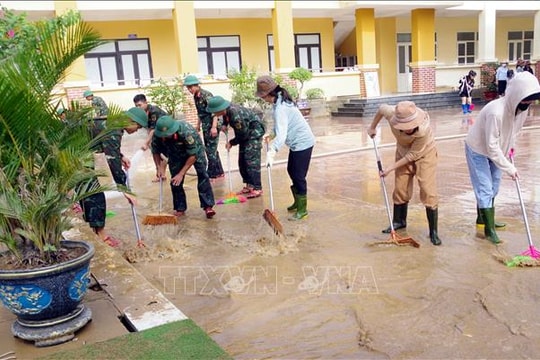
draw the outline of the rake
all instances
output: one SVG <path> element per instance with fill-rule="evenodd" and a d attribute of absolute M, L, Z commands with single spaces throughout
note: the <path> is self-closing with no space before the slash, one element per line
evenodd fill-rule
<path fill-rule="evenodd" d="M 397 233 L 394 228 L 392 219 L 386 187 L 384 177 L 379 175 L 383 192 L 386 208 L 388 218 L 390 225 L 390 238 L 386 241 L 381 241 L 374 244 L 389 244 L 401 246 L 410 245 L 417 248 L 421 245 L 411 237 L 403 237 L 398 234 Z M 377 147 L 376 142 L 374 138 L 372 138 L 377 161 L 377 163 L 379 174 L 383 171 L 382 163 L 380 157 Z"/>
<path fill-rule="evenodd" d="M 276 235 L 283 235 L 283 227 L 275 214 L 274 209 L 273 189 L 272 184 L 271 170 L 271 166 L 267 163 L 267 169 L 269 189 L 270 203 L 270 209 L 264 209 L 263 217 L 273 230 Z M 267 142 L 266 147 L 266 151 L 268 155 L 269 146 Z"/>

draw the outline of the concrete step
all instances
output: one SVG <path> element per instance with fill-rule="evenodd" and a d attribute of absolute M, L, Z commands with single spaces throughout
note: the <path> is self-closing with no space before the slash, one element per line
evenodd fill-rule
<path fill-rule="evenodd" d="M 345 100 L 342 104 L 337 106 L 331 113 L 331 117 L 371 117 L 376 113 L 380 105 L 384 103 L 394 105 L 401 101 L 407 100 L 414 101 L 416 105 L 425 110 L 443 109 L 452 108 L 460 109 L 461 104 L 461 100 L 456 92 L 453 91 L 449 92 L 432 93 L 414 94 L 409 94 L 385 96 L 370 98 L 350 98 Z M 485 103 L 482 98 L 473 98 L 473 103 L 481 104 Z"/>

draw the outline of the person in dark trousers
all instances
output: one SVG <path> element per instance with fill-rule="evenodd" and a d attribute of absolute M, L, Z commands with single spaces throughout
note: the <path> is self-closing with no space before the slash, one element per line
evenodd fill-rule
<path fill-rule="evenodd" d="M 184 215 L 187 208 L 186 194 L 184 188 L 184 180 L 187 172 L 193 165 L 197 174 L 197 188 L 199 196 L 200 207 L 204 210 L 206 217 L 210 220 L 215 214 L 213 207 L 215 203 L 213 192 L 207 170 L 207 163 L 204 151 L 204 146 L 197 131 L 192 125 L 185 121 L 181 120 L 176 120 L 169 116 L 162 116 L 157 121 L 151 148 L 154 160 L 157 169 L 165 168 L 159 164 L 163 161 L 161 154 L 165 155 L 168 159 L 169 168 L 171 176 L 171 188 L 173 199 L 174 215 L 179 217 Z M 165 174 L 157 174 L 161 177 Z"/>
<path fill-rule="evenodd" d="M 496 70 L 495 77 L 498 89 L 498 93 L 500 97 L 504 96 L 505 94 L 507 84 L 508 76 L 508 67 L 506 62 L 502 62 L 498 68 Z"/>
<path fill-rule="evenodd" d="M 470 70 L 468 74 L 460 79 L 459 84 L 459 97 L 461 98 L 462 108 L 463 114 L 467 114 L 472 112 L 471 106 L 472 102 L 472 89 L 474 88 L 475 82 L 476 73 L 474 70 Z"/>
<path fill-rule="evenodd" d="M 230 102 L 219 96 L 215 96 L 208 100 L 208 105 L 206 111 L 213 114 L 213 116 L 223 116 L 223 122 L 222 131 L 227 132 L 229 126 L 233 127 L 235 137 L 227 142 L 226 147 L 228 152 L 232 146 L 239 145 L 239 158 L 238 160 L 239 170 L 245 185 L 238 195 L 243 195 L 249 198 L 255 198 L 262 195 L 261 172 L 261 160 L 262 138 L 265 132 L 265 127 L 259 115 L 254 111 Z"/>
<path fill-rule="evenodd" d="M 524 71 L 515 75 L 508 85 L 505 96 L 490 102 L 482 109 L 469 130 L 465 142 L 465 153 L 471 182 L 475 195 L 477 207 L 476 225 L 484 225 L 484 236 L 494 244 L 501 243 L 495 228 L 505 226 L 495 222 L 495 198 L 498 193 L 503 171 L 513 179 L 518 178 L 518 173 L 515 167 L 507 157 L 514 148 L 516 139 L 527 117 L 529 105 L 540 98 L 540 85 L 535 76 L 526 71 Z"/>
<path fill-rule="evenodd" d="M 148 137 L 141 149 L 146 151 L 149 147 L 151 143 L 156 123 L 159 117 L 167 115 L 167 112 L 155 105 L 149 104 L 145 95 L 143 94 L 137 94 L 133 99 L 135 107 L 141 108 L 147 114 L 148 118 Z"/>
<path fill-rule="evenodd" d="M 278 85 L 271 76 L 261 76 L 256 81 L 257 88 L 256 95 L 272 105 L 274 122 L 273 134 L 265 135 L 264 140 L 268 142 L 273 138 L 272 143 L 268 145 L 269 149 L 266 156 L 267 166 L 272 167 L 276 153 L 285 145 L 289 148 L 289 153 L 287 165 L 287 172 L 292 182 L 290 189 L 293 195 L 294 203 L 286 209 L 295 213 L 289 220 L 300 220 L 308 217 L 307 204 L 307 183 L 306 179 L 315 142 L 315 138 L 308 123 L 301 113 L 287 90 Z"/>
<path fill-rule="evenodd" d="M 433 245 L 440 245 L 441 241 L 438 235 L 438 197 L 436 176 L 437 172 L 438 154 L 429 115 L 410 101 L 401 101 L 394 107 L 383 103 L 379 108 L 367 132 L 370 137 L 375 137 L 377 132 L 377 125 L 383 117 L 388 120 L 392 133 L 396 139 L 395 162 L 379 173 L 383 178 L 395 169 L 395 182 L 393 196 L 394 205 L 392 222 L 395 230 L 406 228 L 407 221 L 408 204 L 413 194 L 413 178 L 416 177 L 420 188 L 420 199 L 425 206 L 429 229 L 429 237 Z M 390 234 L 391 226 L 382 232 Z"/>
<path fill-rule="evenodd" d="M 95 145 L 93 149 L 96 153 L 104 153 L 113 179 L 119 188 L 127 190 L 126 183 L 126 174 L 124 170 L 130 169 L 130 160 L 121 153 L 121 145 L 123 132 L 125 131 L 129 134 L 136 132 L 140 128 L 147 127 L 147 115 L 140 109 L 134 108 L 124 114 L 131 119 L 129 123 L 122 129 L 113 130 L 101 135 L 101 137 Z M 89 225 L 101 240 L 111 247 L 116 247 L 120 245 L 120 241 L 112 236 L 107 234 L 105 230 L 106 208 L 106 200 L 104 192 L 101 192 L 90 196 L 80 201 L 80 205 L 83 212 L 83 218 Z M 97 130 L 95 127 L 91 129 L 93 135 L 101 134 L 102 131 L 106 131 L 106 121 L 99 121 Z M 134 196 L 124 191 L 124 195 L 130 204 L 136 204 L 136 200 Z M 96 176 L 90 186 L 99 186 L 99 182 Z"/>
<path fill-rule="evenodd" d="M 202 129 L 205 148 L 208 164 L 208 174 L 211 179 L 221 178 L 224 177 L 224 172 L 218 150 L 220 123 L 218 117 L 212 116 L 212 114 L 206 111 L 208 100 L 214 95 L 210 92 L 201 88 L 199 79 L 193 75 L 187 75 L 184 80 L 184 85 L 193 96 L 194 103 L 197 109 L 198 119 L 196 128 L 198 132 Z"/>

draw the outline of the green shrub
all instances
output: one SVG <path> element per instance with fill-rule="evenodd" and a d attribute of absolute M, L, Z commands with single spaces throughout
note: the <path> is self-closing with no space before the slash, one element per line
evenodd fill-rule
<path fill-rule="evenodd" d="M 313 89 L 308 89 L 306 92 L 306 96 L 308 100 L 319 99 L 325 98 L 325 95 L 323 90 L 319 88 L 311 88 Z"/>
<path fill-rule="evenodd" d="M 145 88 L 146 95 L 150 98 L 149 101 L 166 111 L 169 114 L 173 116 L 178 112 L 182 111 L 183 106 L 189 103 L 184 90 L 183 83 L 183 79 L 179 77 L 175 77 L 172 81 L 168 82 L 161 78 Z"/>

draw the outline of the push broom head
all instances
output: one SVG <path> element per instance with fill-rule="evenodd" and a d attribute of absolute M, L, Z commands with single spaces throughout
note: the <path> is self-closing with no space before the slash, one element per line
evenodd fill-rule
<path fill-rule="evenodd" d="M 282 235 L 283 233 L 283 226 L 272 211 L 266 208 L 263 214 L 263 217 L 273 230 L 276 235 Z"/>
<path fill-rule="evenodd" d="M 173 224 L 177 224 L 178 222 L 177 217 L 171 214 L 148 214 L 143 220 L 143 224 L 146 225 L 156 225 Z"/>

